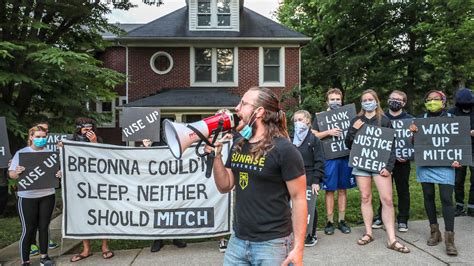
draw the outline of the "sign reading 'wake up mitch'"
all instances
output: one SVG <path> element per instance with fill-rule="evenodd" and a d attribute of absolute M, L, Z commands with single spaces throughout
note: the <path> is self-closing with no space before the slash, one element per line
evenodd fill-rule
<path fill-rule="evenodd" d="M 424 166 L 450 166 L 454 161 L 458 161 L 462 165 L 472 165 L 472 159 L 470 129 L 470 117 L 433 117 L 417 119 L 414 121 L 418 128 L 418 132 L 414 134 L 415 158 L 417 165 Z"/>

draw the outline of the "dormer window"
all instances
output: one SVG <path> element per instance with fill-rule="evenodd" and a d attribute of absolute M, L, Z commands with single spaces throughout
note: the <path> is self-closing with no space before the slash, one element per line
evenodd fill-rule
<path fill-rule="evenodd" d="M 224 26 L 230 27 L 230 21 L 231 11 L 230 4 L 231 0 L 198 0 L 198 11 L 197 15 L 198 19 L 198 27 L 220 27 Z"/>
<path fill-rule="evenodd" d="M 190 0 L 189 16 L 190 30 L 216 30 L 239 31 L 239 0 Z"/>

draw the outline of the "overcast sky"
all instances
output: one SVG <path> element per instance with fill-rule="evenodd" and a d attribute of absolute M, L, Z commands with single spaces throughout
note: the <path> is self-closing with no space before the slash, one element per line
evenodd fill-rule
<path fill-rule="evenodd" d="M 111 23 L 119 22 L 122 23 L 146 23 L 151 21 L 185 6 L 185 0 L 163 0 L 164 4 L 158 7 L 146 5 L 142 3 L 142 0 L 131 0 L 131 2 L 139 6 L 128 11 L 120 11 L 116 10 L 107 16 Z M 280 0 L 244 0 L 244 6 L 271 19 L 276 20 L 276 19 L 272 14 L 277 8 Z"/>

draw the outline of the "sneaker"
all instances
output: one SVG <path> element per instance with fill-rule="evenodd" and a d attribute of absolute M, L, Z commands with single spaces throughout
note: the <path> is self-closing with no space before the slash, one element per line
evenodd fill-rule
<path fill-rule="evenodd" d="M 59 247 L 59 245 L 51 240 L 49 240 L 48 247 L 48 249 L 55 249 Z"/>
<path fill-rule="evenodd" d="M 38 246 L 34 244 L 33 243 L 30 247 L 30 256 L 36 256 L 40 254 L 40 252 Z"/>
<path fill-rule="evenodd" d="M 25 262 L 20 265 L 24 266 L 30 266 L 30 262 Z"/>
<path fill-rule="evenodd" d="M 398 223 L 398 231 L 401 232 L 406 232 L 408 231 L 408 227 L 407 223 Z"/>
<path fill-rule="evenodd" d="M 467 211 L 467 215 L 473 217 L 474 217 L 474 208 L 468 208 Z"/>
<path fill-rule="evenodd" d="M 328 221 L 326 227 L 324 228 L 324 232 L 326 235 L 330 235 L 334 234 L 335 231 L 334 224 Z"/>
<path fill-rule="evenodd" d="M 48 256 L 45 257 L 40 259 L 40 265 L 43 266 L 50 266 L 54 265 L 54 261 Z"/>
<path fill-rule="evenodd" d="M 153 252 L 157 252 L 161 250 L 161 249 L 164 245 L 163 240 L 155 240 L 152 245 L 150 251 Z"/>
<path fill-rule="evenodd" d="M 304 242 L 305 247 L 311 247 L 316 245 L 318 241 L 317 236 L 311 236 L 309 234 L 305 240 L 305 244 Z"/>
<path fill-rule="evenodd" d="M 347 234 L 351 233 L 351 229 L 346 223 L 344 220 L 340 220 L 342 221 L 339 221 L 338 228 L 342 233 Z"/>
<path fill-rule="evenodd" d="M 456 203 L 455 213 L 455 217 L 457 217 L 466 215 L 466 213 L 463 206 L 457 205 Z"/>
<path fill-rule="evenodd" d="M 373 230 L 374 229 L 379 229 L 383 227 L 383 222 L 380 218 L 376 218 L 372 225 Z"/>
<path fill-rule="evenodd" d="M 182 240 L 175 239 L 172 241 L 173 245 L 174 245 L 179 248 L 183 248 L 187 246 L 187 243 L 186 242 Z"/>
<path fill-rule="evenodd" d="M 227 246 L 227 242 L 229 242 L 225 239 L 221 239 L 219 242 L 218 246 L 219 248 L 219 252 L 224 253 L 225 253 Z"/>

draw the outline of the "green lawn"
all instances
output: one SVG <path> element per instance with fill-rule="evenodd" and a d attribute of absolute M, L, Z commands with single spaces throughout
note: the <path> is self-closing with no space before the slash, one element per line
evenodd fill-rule
<path fill-rule="evenodd" d="M 20 222 L 14 208 L 14 203 L 10 202 L 10 207 L 7 214 L 7 218 L 0 218 L 0 249 L 18 240 L 20 236 L 21 232 Z M 423 199 L 421 187 L 416 181 L 414 168 L 412 170 L 410 181 L 411 205 L 410 216 L 410 220 L 415 220 L 426 219 L 423 203 Z M 360 211 L 360 195 L 356 187 L 348 192 L 348 205 L 346 213 L 346 221 L 353 226 L 360 225 L 362 218 Z M 150 247 L 152 241 L 132 240 L 109 240 L 111 250 L 141 248 Z M 326 217 L 324 197 L 324 191 L 319 194 L 318 204 L 319 216 L 318 229 L 324 228 L 326 221 Z M 374 210 L 378 207 L 378 194 L 373 183 Z M 95 240 L 92 241 L 93 251 L 98 252 L 100 248 L 101 241 Z M 437 193 L 437 204 L 438 216 L 441 212 L 439 200 L 439 196 Z M 469 182 L 466 182 L 464 191 L 469 192 Z M 394 203 L 396 208 L 397 202 L 397 196 L 394 192 Z M 61 204 L 59 192 L 57 195 L 57 204 Z M 335 207 L 335 220 L 337 220 L 337 201 Z M 202 240 L 190 240 L 187 242 L 194 242 L 203 241 Z M 468 194 L 466 192 L 466 203 Z"/>

